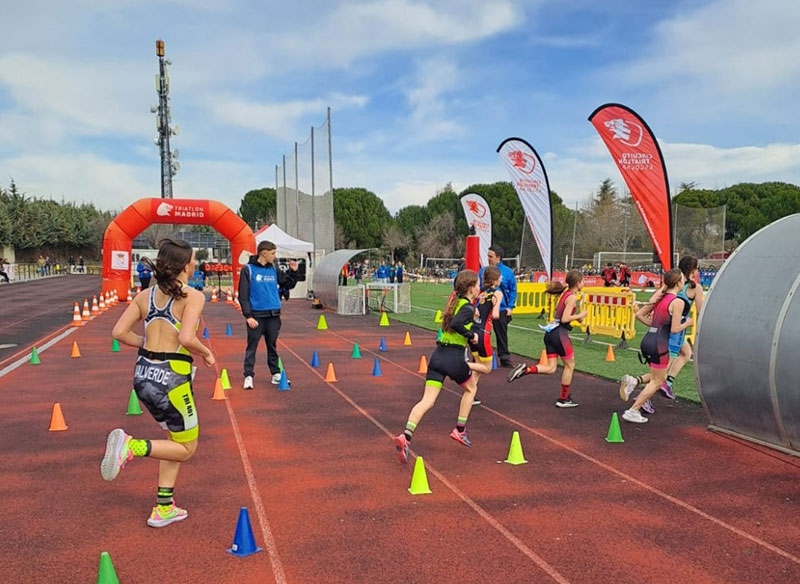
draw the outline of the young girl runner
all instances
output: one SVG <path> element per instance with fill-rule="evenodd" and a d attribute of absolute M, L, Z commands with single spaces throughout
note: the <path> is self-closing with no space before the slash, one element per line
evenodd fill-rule
<path fill-rule="evenodd" d="M 188 512 L 173 503 L 173 493 L 181 463 L 190 459 L 196 450 L 198 435 L 198 418 L 192 391 L 192 354 L 200 356 L 208 368 L 216 363 L 213 354 L 196 336 L 200 316 L 205 304 L 204 293 L 188 287 L 187 282 L 195 267 L 194 251 L 185 241 L 166 239 L 161 241 L 155 266 L 150 265 L 158 285 L 142 291 L 121 315 L 112 332 L 113 337 L 127 345 L 139 348 L 134 374 L 134 388 L 139 398 L 162 428 L 169 432 L 169 439 L 154 440 L 136 439 L 118 428 L 110 432 L 101 466 L 101 476 L 108 481 L 112 481 L 129 461 L 140 456 L 159 459 L 157 502 L 146 523 L 152 527 L 162 527 L 187 518 Z M 133 328 L 140 321 L 144 321 L 144 336 L 134 332 Z"/>
<path fill-rule="evenodd" d="M 667 397 L 674 400 L 675 396 L 672 387 L 675 379 L 685 365 L 692 358 L 692 347 L 686 338 L 686 328 L 678 333 L 671 334 L 669 343 L 670 357 L 670 363 L 668 367 L 666 379 L 660 386 L 660 391 Z M 678 267 L 684 275 L 684 285 L 676 296 L 685 302 L 682 313 L 684 318 L 688 318 L 693 303 L 697 305 L 696 314 L 700 312 L 704 300 L 703 289 L 696 283 L 699 272 L 697 258 L 693 256 L 683 256 L 679 262 Z"/>
<path fill-rule="evenodd" d="M 501 276 L 499 268 L 495 266 L 488 266 L 483 272 L 482 292 L 475 302 L 475 324 L 472 330 L 478 334 L 477 342 L 468 341 L 472 357 L 472 362 L 470 366 L 476 377 L 476 384 L 479 380 L 481 375 L 491 373 L 493 356 L 491 343 L 492 323 L 499 317 L 500 311 L 499 307 L 502 300 L 502 291 L 499 287 Z M 480 400 L 474 400 L 473 405 L 481 405 Z"/>
<path fill-rule="evenodd" d="M 683 284 L 683 273 L 678 269 L 673 269 L 664 274 L 664 290 L 662 294 L 657 293 L 650 302 L 639 309 L 636 314 L 636 319 L 650 327 L 641 343 L 641 353 L 649 365 L 650 369 L 649 379 L 632 406 L 622 414 L 624 420 L 636 423 L 645 423 L 649 421 L 639 411 L 647 400 L 654 395 L 665 378 L 669 359 L 669 333 L 677 333 L 692 325 L 692 318 L 683 318 L 683 301 L 676 296 Z M 620 396 L 625 402 L 629 400 L 635 385 L 623 382 L 620 388 Z"/>
<path fill-rule="evenodd" d="M 561 358 L 563 365 L 560 396 L 555 405 L 561 408 L 569 408 L 579 406 L 571 397 L 570 388 L 575 366 L 574 353 L 569 334 L 572 327 L 570 323 L 584 318 L 588 315 L 588 311 L 577 312 L 577 294 L 583 289 L 583 274 L 576 270 L 571 270 L 566 277 L 566 285 L 560 282 L 550 282 L 546 290 L 548 294 L 561 294 L 556 307 L 553 324 L 556 325 L 545 333 L 544 340 L 548 361 L 546 366 L 533 365 L 529 367 L 524 363 L 517 365 L 509 374 L 507 379 L 509 383 L 523 376 L 530 374 L 551 374 L 556 372 L 558 358 Z"/>
<path fill-rule="evenodd" d="M 423 397 L 412 409 L 409 415 L 404 432 L 393 439 L 399 460 L 403 463 L 408 463 L 409 448 L 414 432 L 424 415 L 434 406 L 446 377 L 450 378 L 462 387 L 463 393 L 460 403 L 456 426 L 449 435 L 452 439 L 468 447 L 472 445 L 465 428 L 477 390 L 477 380 L 470 367 L 478 365 L 469 363 L 465 359 L 468 340 L 477 343 L 478 335 L 472 330 L 475 309 L 473 303 L 480 293 L 480 289 L 477 274 L 471 270 L 463 270 L 457 274 L 454 280 L 454 292 L 449 301 L 443 317 L 441 339 L 437 342 L 437 346 L 429 361 Z"/>

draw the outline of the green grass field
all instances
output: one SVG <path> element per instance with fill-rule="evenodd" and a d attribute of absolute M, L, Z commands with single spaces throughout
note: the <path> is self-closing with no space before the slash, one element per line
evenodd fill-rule
<path fill-rule="evenodd" d="M 617 344 L 619 340 L 608 337 L 593 336 L 591 343 L 584 343 L 585 335 L 579 332 L 572 335 L 577 370 L 602 378 L 618 381 L 623 374 L 639 375 L 648 372 L 647 366 L 641 364 L 638 357 L 638 349 L 646 327 L 637 322 L 637 337 L 629 342 L 630 349 L 615 349 L 615 362 L 606 362 L 608 346 Z M 433 322 L 436 310 L 443 310 L 452 288 L 451 284 L 412 283 L 412 313 L 390 314 L 390 320 L 397 322 L 404 322 L 434 331 L 438 330 L 439 325 Z M 526 357 L 528 363 L 537 362 L 544 346 L 542 338 L 543 334 L 537 326 L 544 322 L 534 315 L 515 315 L 509 326 L 509 345 L 512 353 Z M 678 397 L 699 403 L 694 376 L 693 362 L 689 362 L 683 369 L 676 380 L 673 389 Z"/>

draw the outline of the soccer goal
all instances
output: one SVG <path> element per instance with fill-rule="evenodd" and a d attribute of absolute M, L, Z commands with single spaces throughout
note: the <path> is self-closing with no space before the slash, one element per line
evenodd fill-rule
<path fill-rule="evenodd" d="M 624 262 L 631 268 L 639 266 L 651 266 L 655 264 L 653 254 L 653 252 L 630 252 L 605 251 L 594 254 L 593 264 L 595 268 L 602 268 L 610 262 L 615 265 L 620 262 Z M 674 266 L 678 266 L 679 254 L 674 252 Z"/>

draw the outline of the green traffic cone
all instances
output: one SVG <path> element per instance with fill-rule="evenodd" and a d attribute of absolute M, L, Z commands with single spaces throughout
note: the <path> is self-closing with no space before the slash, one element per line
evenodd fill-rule
<path fill-rule="evenodd" d="M 615 411 L 612 416 L 607 435 L 606 441 L 610 443 L 624 443 L 618 419 L 617 413 Z"/>
<path fill-rule="evenodd" d="M 227 371 L 227 369 L 223 368 L 221 374 L 221 381 L 222 387 L 224 390 L 228 390 L 232 388 Z"/>
<path fill-rule="evenodd" d="M 416 457 L 411 484 L 408 490 L 412 495 L 431 494 L 423 459 L 422 457 Z"/>
<path fill-rule="evenodd" d="M 111 350 L 111 352 L 120 352 L 121 350 L 119 342 L 117 339 L 112 339 Z"/>
<path fill-rule="evenodd" d="M 280 371 L 283 371 L 284 369 L 283 362 L 282 364 L 282 360 L 279 356 L 278 362 L 278 366 Z"/>
<path fill-rule="evenodd" d="M 143 413 L 140 404 L 136 391 L 132 389 L 130 394 L 128 407 L 127 410 L 126 415 L 140 415 Z"/>
<path fill-rule="evenodd" d="M 29 363 L 32 365 L 37 365 L 41 363 L 36 347 L 33 347 L 32 350 L 30 359 Z"/>
<path fill-rule="evenodd" d="M 437 310 L 434 317 L 434 323 L 439 323 L 443 322 L 443 315 L 441 310 Z"/>
<path fill-rule="evenodd" d="M 353 349 L 352 353 L 351 358 L 357 359 L 361 358 L 361 354 L 360 349 L 358 343 L 354 343 Z"/>
<path fill-rule="evenodd" d="M 524 464 L 528 462 L 524 457 L 522 450 L 520 438 L 518 431 L 513 431 L 512 437 L 507 458 L 504 462 L 514 465 Z"/>
<path fill-rule="evenodd" d="M 119 584 L 119 581 L 109 554 L 106 552 L 102 552 L 100 556 L 97 584 Z"/>

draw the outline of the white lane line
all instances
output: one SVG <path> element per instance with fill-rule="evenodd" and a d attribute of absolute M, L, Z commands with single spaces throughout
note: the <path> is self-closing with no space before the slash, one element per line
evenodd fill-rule
<path fill-rule="evenodd" d="M 64 338 L 76 331 L 76 328 L 68 328 L 68 329 L 42 345 L 37 347 L 37 353 L 41 354 L 49 348 Z M 0 370 L 0 377 L 4 376 L 30 361 L 30 354 L 21 358 Z"/>

